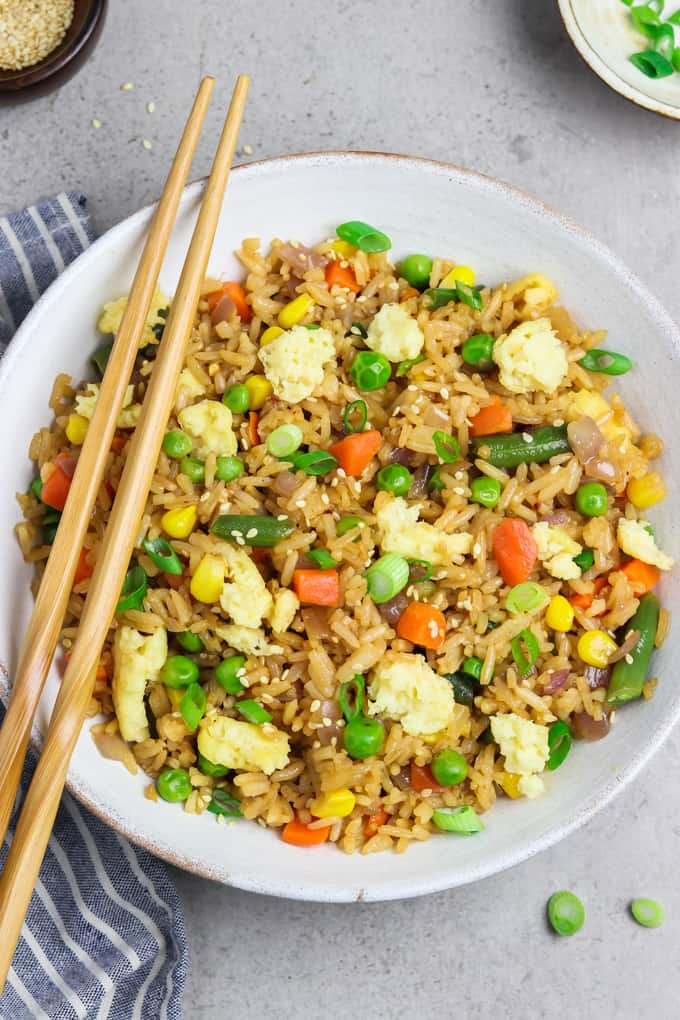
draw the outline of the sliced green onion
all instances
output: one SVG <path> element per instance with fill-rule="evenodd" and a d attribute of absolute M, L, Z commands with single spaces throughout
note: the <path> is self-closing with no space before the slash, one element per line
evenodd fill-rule
<path fill-rule="evenodd" d="M 362 715 L 365 689 L 365 680 L 362 675 L 356 674 L 352 679 L 343 683 L 340 689 L 338 698 L 340 707 L 346 720 L 348 723 Z"/>
<path fill-rule="evenodd" d="M 113 347 L 113 341 L 103 345 L 96 350 L 90 359 L 96 368 L 100 378 L 103 378 Z"/>
<path fill-rule="evenodd" d="M 341 518 L 338 521 L 336 525 L 336 533 L 339 538 L 353 529 L 363 527 L 365 524 L 363 518 L 355 515 L 348 515 Z M 358 534 L 357 537 L 354 541 L 359 541 L 360 536 Z"/>
<path fill-rule="evenodd" d="M 562 890 L 553 894 L 548 901 L 547 910 L 549 922 L 556 933 L 562 936 L 570 936 L 575 934 L 582 928 L 585 918 L 585 912 L 581 900 L 574 894 L 567 890 Z"/>
<path fill-rule="evenodd" d="M 528 675 L 538 658 L 540 650 L 538 640 L 530 629 L 524 629 L 511 640 L 511 649 L 513 658 L 519 672 L 522 677 Z M 524 648 L 526 648 L 527 654 L 525 655 Z"/>
<path fill-rule="evenodd" d="M 337 566 L 337 562 L 326 549 L 315 549 L 313 550 L 309 550 L 306 554 L 307 558 L 311 560 L 321 569 L 331 569 Z"/>
<path fill-rule="evenodd" d="M 456 288 L 459 301 L 465 304 L 471 308 L 478 311 L 483 308 L 483 303 L 481 295 L 478 288 L 471 286 L 460 281 L 457 281 Z"/>
<path fill-rule="evenodd" d="M 673 25 L 680 26 L 680 9 L 674 13 L 670 15 L 667 19 L 667 24 Z"/>
<path fill-rule="evenodd" d="M 388 553 L 381 557 L 365 572 L 364 576 L 367 582 L 368 594 L 376 604 L 381 604 L 394 598 L 409 583 L 410 568 L 405 558 L 393 553 Z"/>
<path fill-rule="evenodd" d="M 587 370 L 613 376 L 623 375 L 630 371 L 633 367 L 632 361 L 625 355 L 600 349 L 590 349 L 578 363 Z"/>
<path fill-rule="evenodd" d="M 441 470 L 439 466 L 437 466 L 428 480 L 427 485 L 428 490 L 435 492 L 443 491 L 446 487 L 444 482 L 441 478 Z"/>
<path fill-rule="evenodd" d="M 458 301 L 458 292 L 456 288 L 431 288 L 425 291 L 423 296 L 425 306 L 433 310 L 444 306 L 449 303 Z"/>
<path fill-rule="evenodd" d="M 208 806 L 207 810 L 214 814 L 229 817 L 242 817 L 239 801 L 222 788 L 217 787 L 212 790 L 212 798 Z"/>
<path fill-rule="evenodd" d="M 584 548 L 581 553 L 574 557 L 573 558 L 574 563 L 584 572 L 590 569 L 594 563 L 594 555 L 591 549 Z"/>
<path fill-rule="evenodd" d="M 41 499 L 43 484 L 42 480 L 39 476 L 33 479 L 29 487 L 29 491 L 39 502 Z"/>
<path fill-rule="evenodd" d="M 398 363 L 397 368 L 395 373 L 396 377 L 402 377 L 408 374 L 408 373 L 413 367 L 426 359 L 426 355 L 422 353 L 416 357 L 404 360 Z"/>
<path fill-rule="evenodd" d="M 391 246 L 391 240 L 385 234 L 363 221 L 347 221 L 336 228 L 337 236 L 353 245 L 366 253 L 377 253 L 389 250 Z"/>
<path fill-rule="evenodd" d="M 428 581 L 432 578 L 434 570 L 433 564 L 429 561 L 425 559 L 421 559 L 407 558 L 407 562 L 409 566 L 409 583 L 422 583 Z"/>
<path fill-rule="evenodd" d="M 255 724 L 262 724 L 272 721 L 272 715 L 261 705 L 256 701 L 252 699 L 245 699 L 236 702 L 236 708 L 246 721 Z"/>
<path fill-rule="evenodd" d="M 506 607 L 508 611 L 515 613 L 529 612 L 543 605 L 548 599 L 548 595 L 545 589 L 539 583 L 532 581 L 526 581 L 514 586 L 508 594 L 506 598 Z"/>
<path fill-rule="evenodd" d="M 470 676 L 478 682 L 480 681 L 483 666 L 483 662 L 478 656 L 471 656 L 464 660 L 461 666 L 461 672 L 466 675 Z"/>
<path fill-rule="evenodd" d="M 214 763 L 198 752 L 197 761 L 197 768 L 206 775 L 216 778 L 220 778 L 226 776 L 230 770 L 229 768 L 220 764 Z"/>
<path fill-rule="evenodd" d="M 362 399 L 358 399 L 353 401 L 347 406 L 343 415 L 343 423 L 345 430 L 349 433 L 357 433 L 363 431 L 368 418 L 368 408 L 366 402 Z M 358 417 L 358 421 L 352 422 L 352 418 Z"/>
<path fill-rule="evenodd" d="M 665 917 L 664 910 L 661 904 L 654 900 L 645 898 L 636 898 L 630 904 L 630 911 L 635 921 L 643 927 L 652 928 L 657 928 L 663 924 Z"/>
<path fill-rule="evenodd" d="M 671 60 L 673 66 L 676 71 L 680 71 L 680 47 L 676 47 L 673 51 L 673 54 Z M 680 11 L 677 12 L 680 14 Z"/>
<path fill-rule="evenodd" d="M 551 725 L 548 734 L 549 756 L 546 763 L 546 768 L 552 771 L 556 770 L 565 760 L 571 748 L 572 739 L 570 730 L 566 722 L 559 720 Z"/>
<path fill-rule="evenodd" d="M 181 575 L 183 571 L 183 567 L 179 558 L 168 542 L 163 537 L 159 537 L 154 540 L 144 539 L 142 544 L 145 551 L 154 564 L 156 566 L 165 573 L 176 575 Z"/>
<path fill-rule="evenodd" d="M 651 79 L 659 79 L 672 75 L 674 72 L 673 64 L 665 57 L 653 50 L 649 50 L 632 54 L 629 58 L 630 62 L 639 70 L 644 74 Z"/>
<path fill-rule="evenodd" d="M 456 703 L 465 705 L 468 707 L 473 707 L 477 685 L 474 680 L 469 674 L 465 674 L 461 672 L 445 674 L 444 675 L 451 685 Z"/>
<path fill-rule="evenodd" d="M 284 459 L 299 449 L 303 439 L 303 434 L 301 429 L 296 424 L 283 424 L 271 432 L 268 436 L 265 444 L 269 453 L 280 459 Z"/>
<path fill-rule="evenodd" d="M 436 452 L 440 459 L 445 463 L 453 463 L 460 459 L 461 453 L 459 444 L 455 437 L 451 436 L 441 430 L 438 430 L 433 433 L 433 440 Z"/>
<path fill-rule="evenodd" d="M 140 610 L 143 606 L 143 601 L 147 591 L 147 575 L 141 566 L 135 565 L 128 570 L 125 576 L 119 600 L 116 607 L 116 613 L 124 612 L 130 610 Z"/>
<path fill-rule="evenodd" d="M 668 24 L 660 24 L 658 25 L 649 25 L 647 33 L 652 41 L 655 51 L 668 59 L 671 59 L 675 45 L 675 35 L 673 26 Z"/>
<path fill-rule="evenodd" d="M 321 328 L 320 324 L 318 323 L 312 323 L 308 324 L 305 324 L 305 328 L 309 330 L 317 330 Z"/>
<path fill-rule="evenodd" d="M 659 13 L 648 3 L 633 6 L 630 12 L 630 16 L 634 26 L 640 33 L 652 38 L 652 34 L 650 30 L 660 25 Z"/>
<path fill-rule="evenodd" d="M 466 805 L 461 807 L 447 808 L 436 808 L 433 812 L 432 819 L 435 825 L 441 830 L 461 834 L 476 834 L 485 828 L 483 823 L 471 805 Z"/>
<path fill-rule="evenodd" d="M 348 336 L 359 336 L 363 339 L 367 339 L 368 335 L 367 329 L 360 323 L 352 323 L 352 324 L 349 330 L 345 335 Z"/>
<path fill-rule="evenodd" d="M 186 690 L 180 703 L 180 712 L 187 726 L 191 732 L 195 731 L 201 719 L 205 713 L 207 705 L 207 697 L 205 692 L 199 683 L 192 683 Z"/>
<path fill-rule="evenodd" d="M 301 470 L 311 476 L 321 476 L 330 472 L 336 469 L 338 465 L 337 459 L 327 451 L 318 450 L 304 453 L 296 452 L 292 454 L 286 459 L 290 461 L 296 470 Z"/>

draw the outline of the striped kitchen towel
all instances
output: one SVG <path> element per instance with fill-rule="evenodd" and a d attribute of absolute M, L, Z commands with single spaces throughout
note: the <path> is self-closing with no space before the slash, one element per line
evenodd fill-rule
<path fill-rule="evenodd" d="M 6 986 L 0 1001 L 0 1020 L 157 1020 L 180 1020 L 181 999 L 188 963 L 188 950 L 180 901 L 164 864 L 149 854 L 135 847 L 80 806 L 65 793 Z M 64 193 L 0 220 L 0 352 L 7 346 L 13 333 L 41 293 L 94 238 L 84 195 Z M 0 851 L 0 867 L 4 864 L 21 800 L 29 784 L 35 762 L 31 753 L 23 773 L 21 790 L 7 838 Z M 5 711 L 0 703 L 0 720 Z"/>

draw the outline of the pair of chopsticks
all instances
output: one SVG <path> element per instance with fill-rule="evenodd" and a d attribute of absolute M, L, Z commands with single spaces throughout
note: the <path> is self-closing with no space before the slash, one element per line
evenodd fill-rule
<path fill-rule="evenodd" d="M 3 988 L 56 815 L 71 757 L 89 706 L 98 661 L 115 610 L 134 545 L 181 371 L 230 171 L 249 86 L 247 76 L 238 77 L 189 248 L 173 302 L 88 591 L 71 657 L 53 710 L 43 749 L 24 802 L 0 881 L 0 995 Z M 152 222 L 93 414 L 20 654 L 12 696 L 0 735 L 0 844 L 3 840 L 14 804 L 32 724 L 61 627 L 90 516 L 103 477 L 106 462 L 162 262 L 214 85 L 214 78 L 206 77 L 200 86 Z"/>

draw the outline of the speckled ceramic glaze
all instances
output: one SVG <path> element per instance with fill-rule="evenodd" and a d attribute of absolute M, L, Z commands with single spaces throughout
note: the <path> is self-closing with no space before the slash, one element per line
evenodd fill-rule
<path fill-rule="evenodd" d="M 606 84 L 637 105 L 674 119 L 680 119 L 680 73 L 660 79 L 649 79 L 629 61 L 630 54 L 651 48 L 650 40 L 637 31 L 631 22 L 629 8 L 620 0 L 558 0 L 565 26 L 575 46 L 587 64 Z M 677 4 L 669 3 L 667 13 L 672 13 Z"/>
<path fill-rule="evenodd" d="M 676 381 L 680 347 L 678 329 L 642 284 L 607 249 L 569 222 L 528 197 L 486 177 L 443 164 L 391 155 L 348 153 L 299 155 L 252 164 L 233 172 L 210 263 L 212 273 L 242 274 L 232 251 L 244 236 L 295 238 L 310 244 L 332 234 L 336 224 L 349 218 L 365 219 L 391 235 L 395 259 L 411 251 L 438 252 L 475 267 L 479 279 L 493 284 L 539 269 L 558 283 L 563 302 L 584 326 L 609 328 L 612 348 L 633 355 L 637 369 L 619 387 L 632 411 L 649 430 L 658 425 L 669 439 L 680 431 Z M 130 838 L 182 868 L 249 890 L 292 898 L 329 901 L 375 900 L 408 897 L 467 883 L 502 870 L 555 843 L 591 817 L 630 780 L 662 742 L 680 713 L 680 689 L 669 666 L 678 650 L 674 634 L 655 660 L 654 671 L 663 678 L 654 700 L 619 710 L 609 737 L 595 744 L 577 744 L 561 769 L 547 776 L 547 795 L 537 800 L 502 801 L 485 817 L 486 831 L 472 838 L 441 834 L 401 855 L 347 856 L 328 845 L 304 850 L 283 844 L 277 833 L 246 822 L 219 827 L 212 816 L 186 816 L 178 805 L 152 804 L 143 798 L 144 775 L 132 777 L 118 764 L 100 758 L 86 729 L 80 738 L 69 775 L 69 788 L 80 800 Z M 0 591 L 0 659 L 10 674 L 32 605 L 29 587 L 32 572 L 23 562 L 11 529 L 20 517 L 13 494 L 28 487 L 32 470 L 25 453 L 34 431 L 49 421 L 48 398 L 55 374 L 65 370 L 78 379 L 89 373 L 88 356 L 97 344 L 96 317 L 104 302 L 128 290 L 151 213 L 146 208 L 111 230 L 74 263 L 44 296 L 22 326 L 0 368 L 0 404 L 5 422 L 11 422 L 12 457 L 5 456 L 4 483 L 0 490 L 0 557 L 6 576 Z M 186 190 L 160 281 L 167 293 L 175 288 L 203 186 L 197 182 Z M 662 463 L 670 498 L 654 516 L 663 549 L 680 556 L 679 530 L 670 508 L 679 505 L 680 445 L 671 443 Z M 40 709 L 37 728 L 44 730 L 58 684 L 53 670 Z M 663 580 L 662 597 L 666 605 L 674 603 L 679 581 L 670 575 Z M 0 681 L 0 693 L 7 693 L 7 680 Z M 663 407 L 661 422 L 651 417 Z"/>

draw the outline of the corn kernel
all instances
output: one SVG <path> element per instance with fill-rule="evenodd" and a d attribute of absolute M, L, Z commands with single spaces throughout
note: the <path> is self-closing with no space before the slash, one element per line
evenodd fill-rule
<path fill-rule="evenodd" d="M 630 480 L 627 489 L 627 496 L 631 503 L 639 509 L 647 509 L 665 498 L 667 493 L 663 479 L 658 472 L 649 472 L 640 478 Z"/>
<path fill-rule="evenodd" d="M 597 668 L 605 668 L 612 653 L 617 650 L 617 644 L 605 631 L 594 629 L 586 632 L 578 639 L 577 650 L 580 657 L 584 662 Z"/>
<path fill-rule="evenodd" d="M 166 512 L 161 519 L 161 525 L 163 529 L 170 537 L 178 539 L 186 538 L 192 531 L 196 522 L 197 516 L 197 508 L 193 504 L 186 507 L 174 509 Z"/>
<path fill-rule="evenodd" d="M 186 692 L 184 688 L 172 688 L 166 686 L 166 692 L 171 703 L 173 710 L 178 711 L 182 700 Z"/>
<path fill-rule="evenodd" d="M 519 786 L 520 781 L 522 777 L 518 774 L 507 772 L 504 771 L 500 783 L 501 787 L 509 798 L 513 799 L 517 799 L 522 796 Z"/>
<path fill-rule="evenodd" d="M 262 335 L 259 342 L 261 347 L 267 345 L 283 333 L 285 331 L 279 326 L 274 325 L 267 328 Z"/>
<path fill-rule="evenodd" d="M 88 427 L 88 419 L 81 415 L 73 413 L 68 418 L 65 432 L 70 443 L 76 446 L 81 446 L 84 442 Z"/>
<path fill-rule="evenodd" d="M 220 557 L 210 554 L 206 554 L 201 559 L 192 577 L 190 584 L 191 595 L 198 601 L 208 604 L 217 602 L 222 594 L 224 583 L 224 562 Z"/>
<path fill-rule="evenodd" d="M 273 391 L 272 385 L 264 375 L 251 375 L 245 381 L 245 386 L 249 395 L 249 410 L 254 411 L 260 410 Z"/>
<path fill-rule="evenodd" d="M 301 321 L 314 305 L 312 297 L 308 294 L 301 294 L 282 308 L 278 315 L 278 323 L 284 329 L 289 329 Z"/>
<path fill-rule="evenodd" d="M 476 278 L 474 271 L 470 267 L 463 265 L 459 265 L 450 270 L 442 280 L 439 286 L 443 288 L 454 288 L 457 282 L 463 283 L 468 286 L 473 286 Z"/>
<path fill-rule="evenodd" d="M 545 619 L 548 626 L 554 630 L 560 632 L 567 632 L 571 629 L 574 619 L 574 609 L 568 600 L 563 595 L 556 595 L 551 600 L 547 610 Z"/>
<path fill-rule="evenodd" d="M 333 251 L 343 259 L 349 259 L 353 257 L 356 252 L 356 248 L 348 241 L 341 239 L 336 239 L 332 244 Z"/>
<path fill-rule="evenodd" d="M 313 801 L 310 807 L 311 813 L 318 818 L 333 817 L 345 817 L 351 814 L 356 802 L 356 798 L 353 792 L 347 788 L 341 788 L 325 795 Z"/>

